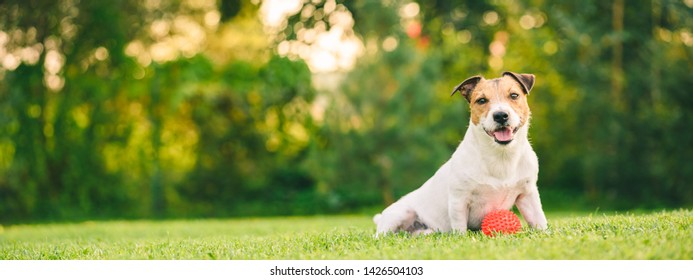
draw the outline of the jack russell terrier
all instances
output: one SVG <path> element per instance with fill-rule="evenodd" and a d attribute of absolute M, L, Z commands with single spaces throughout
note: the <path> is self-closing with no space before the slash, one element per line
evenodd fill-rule
<path fill-rule="evenodd" d="M 406 195 L 388 207 L 380 214 L 375 215 L 373 219 L 377 227 L 377 236 L 402 231 L 414 234 L 425 234 L 435 232 L 453 232 L 465 234 L 467 229 L 478 230 L 484 217 L 493 210 L 510 209 L 515 204 L 530 227 L 544 230 L 547 226 L 547 221 L 543 212 L 537 186 L 538 172 L 538 159 L 528 140 L 528 132 L 530 113 L 527 97 L 534 84 L 535 76 L 531 74 L 519 74 L 505 71 L 500 78 L 487 80 L 480 76 L 475 76 L 467 79 L 453 89 L 452 95 L 459 91 L 470 104 L 470 121 L 465 136 L 449 160 L 440 167 L 435 174 L 419 188 Z"/>

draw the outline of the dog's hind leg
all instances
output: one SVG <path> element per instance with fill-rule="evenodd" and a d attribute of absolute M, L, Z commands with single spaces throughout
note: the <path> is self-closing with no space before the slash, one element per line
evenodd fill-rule
<path fill-rule="evenodd" d="M 423 235 L 427 235 L 436 232 L 421 221 L 420 221 L 417 216 L 417 219 L 410 227 L 405 230 L 409 232 L 414 236 Z"/>
<path fill-rule="evenodd" d="M 390 233 L 394 233 L 400 231 L 407 231 L 412 228 L 417 221 L 418 217 L 415 211 L 411 209 L 387 209 L 381 214 L 377 214 L 373 219 L 376 224 L 377 231 L 376 233 L 376 237 Z"/>

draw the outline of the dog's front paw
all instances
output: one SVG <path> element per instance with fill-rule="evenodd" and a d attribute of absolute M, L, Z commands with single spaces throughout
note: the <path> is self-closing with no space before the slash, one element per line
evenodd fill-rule
<path fill-rule="evenodd" d="M 543 212 L 539 212 L 541 213 L 539 214 L 534 217 L 530 219 L 526 219 L 530 227 L 537 230 L 546 230 L 547 228 L 547 221 Z"/>
<path fill-rule="evenodd" d="M 435 233 L 436 231 L 432 229 L 428 228 L 424 229 L 422 229 L 416 230 L 411 232 L 412 236 L 427 235 Z"/>
<path fill-rule="evenodd" d="M 463 229 L 455 229 L 451 230 L 451 233 L 457 235 L 467 235 L 468 230 L 465 228 L 465 229 L 461 230 Z"/>
<path fill-rule="evenodd" d="M 542 230 L 542 231 L 547 229 L 548 227 L 547 223 L 545 220 L 543 223 L 539 223 L 534 225 L 535 226 L 530 226 L 533 228 L 537 230 Z"/>

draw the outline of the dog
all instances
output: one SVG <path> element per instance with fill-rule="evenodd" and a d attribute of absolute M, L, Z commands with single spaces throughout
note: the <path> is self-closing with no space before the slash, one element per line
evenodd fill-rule
<path fill-rule="evenodd" d="M 484 217 L 493 210 L 510 209 L 515 205 L 531 228 L 542 230 L 547 228 L 547 221 L 543 211 L 537 186 L 538 172 L 538 159 L 528 140 L 528 130 L 531 115 L 527 100 L 528 95 L 534 84 L 535 78 L 534 74 L 519 74 L 505 71 L 500 78 L 488 80 L 481 76 L 470 77 L 455 87 L 451 95 L 460 92 L 468 102 L 470 107 L 470 121 L 463 139 L 449 160 L 445 163 L 419 188 L 402 197 L 373 218 L 376 225 L 376 236 L 403 231 L 415 234 L 427 234 L 435 232 L 451 232 L 466 234 L 467 230 L 479 230 Z"/>

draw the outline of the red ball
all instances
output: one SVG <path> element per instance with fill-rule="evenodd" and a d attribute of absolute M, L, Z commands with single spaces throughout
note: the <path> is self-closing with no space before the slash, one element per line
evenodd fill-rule
<path fill-rule="evenodd" d="M 484 234 L 488 236 L 493 236 L 497 234 L 513 234 L 519 232 L 521 228 L 521 223 L 519 217 L 511 211 L 507 210 L 495 210 L 486 215 L 482 221 L 481 229 Z"/>

